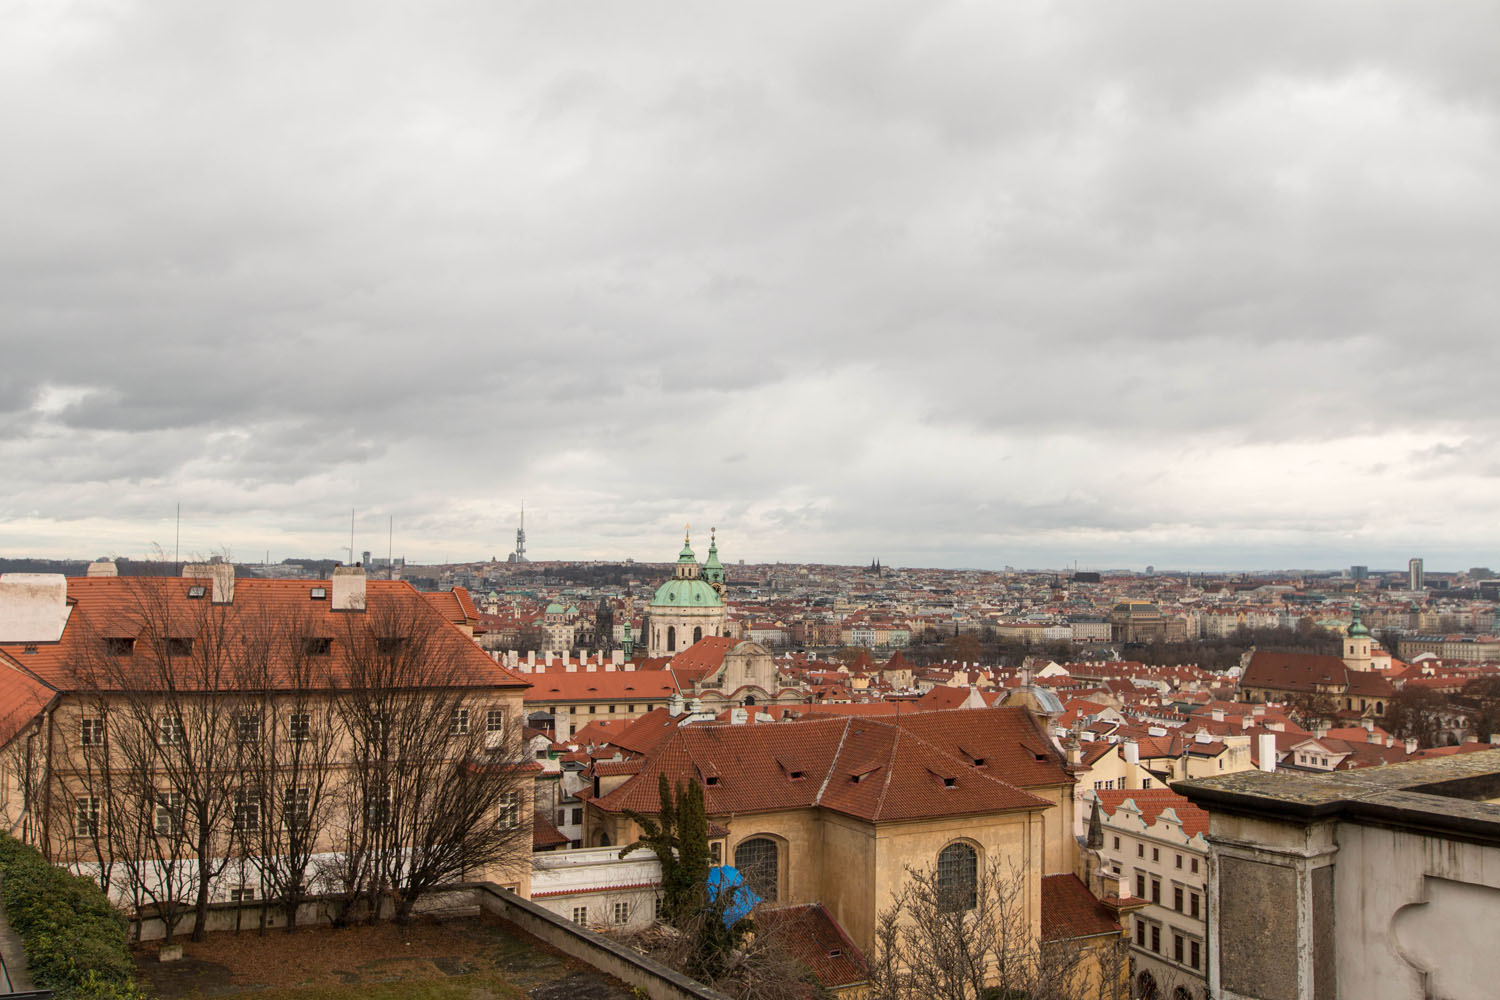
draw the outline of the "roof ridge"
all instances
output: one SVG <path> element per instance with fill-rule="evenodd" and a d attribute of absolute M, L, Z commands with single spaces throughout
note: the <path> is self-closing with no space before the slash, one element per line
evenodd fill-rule
<path fill-rule="evenodd" d="M 812 803 L 821 807 L 823 796 L 837 768 L 839 762 L 854 719 L 850 717 L 844 719 L 844 728 L 834 752 L 831 758 L 822 783 Z"/>
<path fill-rule="evenodd" d="M 902 731 L 901 727 L 888 725 L 886 726 L 894 731 L 894 738 L 891 742 L 891 748 L 884 768 L 885 772 L 883 783 L 873 811 L 874 819 L 879 820 L 883 814 L 884 805 L 894 775 L 896 758 Z"/>

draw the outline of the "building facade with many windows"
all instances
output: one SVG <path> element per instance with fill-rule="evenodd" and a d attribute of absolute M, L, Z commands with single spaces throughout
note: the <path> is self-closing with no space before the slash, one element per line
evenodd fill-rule
<path fill-rule="evenodd" d="M 1097 793 L 1103 832 L 1101 855 L 1105 865 L 1120 874 L 1123 889 L 1150 903 L 1134 914 L 1128 933 L 1132 948 L 1133 996 L 1146 1000 L 1200 1000 L 1206 995 L 1207 973 L 1206 935 L 1208 867 L 1208 814 L 1168 788 L 1166 789 L 1102 790 Z"/>

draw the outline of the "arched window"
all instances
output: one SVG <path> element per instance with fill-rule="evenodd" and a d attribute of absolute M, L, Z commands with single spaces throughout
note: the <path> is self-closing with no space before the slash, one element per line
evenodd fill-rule
<path fill-rule="evenodd" d="M 667 631 L 667 638 L 666 647 L 667 651 L 675 651 L 676 647 L 676 633 L 675 626 L 668 626 Z"/>
<path fill-rule="evenodd" d="M 750 888 L 765 901 L 774 902 L 778 899 L 779 869 L 779 851 L 776 843 L 769 838 L 756 837 L 741 842 L 735 849 L 734 855 L 735 865 Z"/>
<path fill-rule="evenodd" d="M 1379 715 L 1383 714 L 1383 703 L 1378 700 L 1375 704 L 1375 713 Z"/>
<path fill-rule="evenodd" d="M 693 634 L 693 642 L 696 643 L 703 638 L 703 631 L 701 627 L 695 627 Z"/>
<path fill-rule="evenodd" d="M 1142 1000 L 1159 1000 L 1159 994 L 1155 979 L 1149 971 L 1142 971 L 1137 978 L 1137 987 L 1136 996 Z"/>
<path fill-rule="evenodd" d="M 938 855 L 937 874 L 938 904 L 942 912 L 954 912 L 972 910 L 977 904 L 977 854 L 974 848 L 967 843 L 957 842 L 946 846 Z"/>

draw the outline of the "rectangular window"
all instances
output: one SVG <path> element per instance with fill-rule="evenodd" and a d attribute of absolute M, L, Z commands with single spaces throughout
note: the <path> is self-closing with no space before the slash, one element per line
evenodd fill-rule
<path fill-rule="evenodd" d="M 608 708 L 609 714 L 616 714 L 616 706 L 611 704 Z"/>
<path fill-rule="evenodd" d="M 711 863 L 716 866 L 722 864 L 722 841 L 715 841 L 710 844 Z"/>
<path fill-rule="evenodd" d="M 1190 906 L 1190 915 L 1195 918 L 1200 917 L 1200 896 L 1196 893 L 1191 893 L 1189 898 Z"/>
<path fill-rule="evenodd" d="M 81 729 L 80 744 L 85 747 L 102 746 L 104 742 L 104 720 L 100 718 L 83 718 L 81 722 Z"/>
<path fill-rule="evenodd" d="M 232 827 L 235 832 L 254 832 L 259 830 L 260 806 L 260 794 L 258 789 L 250 788 L 243 788 L 235 791 Z"/>
<path fill-rule="evenodd" d="M 1160 953 L 1160 927 L 1153 925 L 1150 930 L 1150 936 L 1151 940 L 1150 947 L 1153 952 Z"/>
<path fill-rule="evenodd" d="M 1161 887 L 1160 880 L 1153 878 L 1151 881 L 1151 903 L 1160 904 L 1161 900 Z"/>
<path fill-rule="evenodd" d="M 574 824 L 582 824 L 582 815 L 583 811 L 581 807 L 572 809 L 571 822 Z"/>
<path fill-rule="evenodd" d="M 165 791 L 156 793 L 154 828 L 157 836 L 170 836 L 180 834 L 182 830 L 183 793 L 179 791 Z"/>
<path fill-rule="evenodd" d="M 1178 912 L 1183 912 L 1184 906 L 1184 893 L 1182 888 L 1174 886 L 1173 891 L 1173 900 L 1174 898 L 1173 908 Z"/>
<path fill-rule="evenodd" d="M 165 640 L 165 651 L 168 656 L 186 656 L 191 655 L 193 643 L 191 638 L 171 637 Z"/>
<path fill-rule="evenodd" d="M 1189 950 L 1191 967 L 1195 970 L 1201 968 L 1201 944 L 1197 941 L 1191 941 Z"/>
<path fill-rule="evenodd" d="M 587 906 L 576 906 L 572 908 L 571 919 L 573 923 L 582 926 L 586 925 L 587 921 Z"/>
<path fill-rule="evenodd" d="M 1184 940 L 1182 935 L 1174 934 L 1174 960 L 1179 963 L 1183 962 L 1185 957 Z"/>
<path fill-rule="evenodd" d="M 1113 849 L 1117 851 L 1120 849 L 1120 838 L 1117 836 L 1113 836 Z"/>
<path fill-rule="evenodd" d="M 505 714 L 504 709 L 492 708 L 486 711 L 486 733 L 500 733 L 504 731 L 505 723 Z"/>
<path fill-rule="evenodd" d="M 615 902 L 613 905 L 613 911 L 614 923 L 621 924 L 628 922 L 629 916 L 629 904 L 626 902 Z"/>
<path fill-rule="evenodd" d="M 247 902 L 255 900 L 256 896 L 255 890 L 249 887 L 242 886 L 229 891 L 229 896 L 231 902 Z"/>
<path fill-rule="evenodd" d="M 1149 790 L 1151 787 L 1151 783 L 1152 779 L 1148 778 L 1142 780 L 1142 790 Z"/>
<path fill-rule="evenodd" d="M 1138 946 L 1145 948 L 1147 939 L 1147 925 L 1143 920 L 1137 919 L 1136 924 L 1136 939 Z"/>
<path fill-rule="evenodd" d="M 1175 867 L 1179 870 L 1183 868 L 1183 857 L 1180 853 L 1175 856 Z"/>
<path fill-rule="evenodd" d="M 1190 871 L 1195 874 L 1199 872 L 1199 862 L 1197 858 L 1192 858 L 1190 861 Z"/>
<path fill-rule="evenodd" d="M 75 836 L 81 837 L 98 836 L 99 830 L 100 798 L 92 796 L 88 796 L 75 799 Z"/>
<path fill-rule="evenodd" d="M 160 745 L 175 745 L 183 743 L 185 739 L 185 729 L 180 716 L 166 716 L 159 720 L 158 738 Z"/>
<path fill-rule="evenodd" d="M 391 793 L 389 788 L 371 790 L 367 795 L 365 805 L 366 821 L 369 826 L 375 828 L 382 828 L 388 825 L 392 821 L 391 804 Z"/>
<path fill-rule="evenodd" d="M 133 638 L 111 637 L 105 640 L 107 654 L 114 656 L 127 656 L 132 655 L 135 641 Z"/>
<path fill-rule="evenodd" d="M 282 818 L 284 826 L 290 829 L 306 829 L 310 823 L 310 787 L 289 787 L 285 789 L 282 804 Z"/>
<path fill-rule="evenodd" d="M 259 742 L 261 727 L 261 718 L 258 713 L 237 715 L 235 719 L 236 735 L 239 742 L 248 744 Z"/>
<path fill-rule="evenodd" d="M 1153 863 L 1159 863 L 1159 849 L 1154 847 L 1152 849 L 1152 859 Z"/>
<path fill-rule="evenodd" d="M 310 637 L 303 640 L 303 652 L 308 655 L 330 655 L 332 638 L 324 637 Z"/>
<path fill-rule="evenodd" d="M 1142 899 L 1146 898 L 1146 888 L 1145 875 L 1137 871 L 1135 878 L 1135 896 Z"/>
<path fill-rule="evenodd" d="M 1137 856 L 1140 858 L 1144 858 L 1144 844 L 1138 843 L 1137 846 Z"/>
<path fill-rule="evenodd" d="M 288 736 L 290 740 L 299 742 L 311 740 L 311 713 L 294 713 L 289 716 Z"/>
<path fill-rule="evenodd" d="M 519 792 L 512 791 L 501 794 L 498 813 L 498 824 L 503 828 L 512 828 L 518 826 L 520 821 L 520 796 Z"/>
<path fill-rule="evenodd" d="M 468 708 L 458 708 L 453 711 L 450 723 L 450 735 L 466 735 L 469 731 L 470 717 Z"/>

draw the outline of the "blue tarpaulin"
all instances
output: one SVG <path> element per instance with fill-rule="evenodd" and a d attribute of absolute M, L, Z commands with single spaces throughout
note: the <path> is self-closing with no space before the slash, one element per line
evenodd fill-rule
<path fill-rule="evenodd" d="M 734 866 L 719 866 L 710 869 L 707 881 L 710 901 L 716 902 L 722 892 L 728 894 L 722 916 L 727 927 L 731 927 L 749 914 L 762 899 L 746 883 L 743 877 Z"/>

